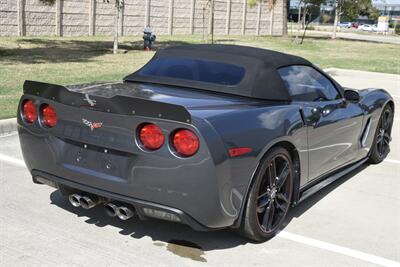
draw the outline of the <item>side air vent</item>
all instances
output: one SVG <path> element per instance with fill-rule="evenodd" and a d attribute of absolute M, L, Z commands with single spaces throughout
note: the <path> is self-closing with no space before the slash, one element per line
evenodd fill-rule
<path fill-rule="evenodd" d="M 370 132 L 371 124 L 371 118 L 372 117 L 368 118 L 368 120 L 360 140 L 361 144 L 362 147 L 366 147 L 366 142 Z"/>

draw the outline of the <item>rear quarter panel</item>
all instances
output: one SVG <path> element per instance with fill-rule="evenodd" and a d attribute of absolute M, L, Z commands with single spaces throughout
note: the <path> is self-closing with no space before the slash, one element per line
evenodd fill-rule
<path fill-rule="evenodd" d="M 220 145 L 208 144 L 214 159 L 217 159 L 216 165 L 219 172 L 218 179 L 222 179 L 220 190 L 225 191 L 221 195 L 231 199 L 224 201 L 230 203 L 237 213 L 241 208 L 255 172 L 261 159 L 271 147 L 282 141 L 290 142 L 297 150 L 300 160 L 300 165 L 301 179 L 300 184 L 304 184 L 307 180 L 308 173 L 307 136 L 307 130 L 303 122 L 300 112 L 300 107 L 296 105 L 284 104 L 276 104 L 265 106 L 261 105 L 234 107 L 222 110 L 217 109 L 197 110 L 190 110 L 193 115 L 199 117 L 206 117 L 206 120 L 218 135 Z M 235 147 L 250 147 L 253 151 L 248 154 L 234 158 L 230 158 L 228 154 L 229 149 Z M 215 140 L 205 137 L 205 140 Z"/>

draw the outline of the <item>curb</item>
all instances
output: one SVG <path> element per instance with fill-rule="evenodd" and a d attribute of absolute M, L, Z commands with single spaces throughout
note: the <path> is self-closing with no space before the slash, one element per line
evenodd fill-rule
<path fill-rule="evenodd" d="M 17 131 L 17 120 L 16 118 L 12 118 L 10 119 L 0 120 L 0 135 L 2 135 L 10 133 Z"/>
<path fill-rule="evenodd" d="M 361 70 L 343 69 L 330 67 L 332 68 L 327 68 L 323 69 L 325 72 L 333 76 L 342 75 L 352 76 L 361 74 L 366 75 L 373 76 L 381 78 L 396 79 L 400 79 L 400 75 L 399 74 L 385 73 L 381 72 L 377 72 Z"/>

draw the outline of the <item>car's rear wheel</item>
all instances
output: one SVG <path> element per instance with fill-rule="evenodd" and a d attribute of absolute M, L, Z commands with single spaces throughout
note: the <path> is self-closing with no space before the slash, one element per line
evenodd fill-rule
<path fill-rule="evenodd" d="M 392 109 L 390 105 L 387 105 L 384 109 L 381 115 L 376 131 L 374 141 L 372 145 L 370 154 L 369 158 L 369 162 L 375 164 L 382 162 L 386 157 L 390 151 L 391 132 L 393 123 L 393 118 L 394 114 Z"/>
<path fill-rule="evenodd" d="M 262 161 L 259 168 L 248 196 L 246 208 L 241 227 L 241 233 L 246 237 L 255 241 L 264 241 L 274 236 L 280 229 L 289 209 L 291 201 L 293 188 L 293 177 L 294 173 L 293 164 L 290 155 L 285 148 L 277 147 L 270 150 Z"/>

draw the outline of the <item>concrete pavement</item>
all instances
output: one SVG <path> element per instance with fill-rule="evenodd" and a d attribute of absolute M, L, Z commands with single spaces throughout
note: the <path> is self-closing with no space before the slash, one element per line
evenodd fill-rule
<path fill-rule="evenodd" d="M 0 161 L 0 230 L 0 262 L 2 266 L 64 265 L 83 266 L 197 266 L 206 262 L 214 266 L 246 266 L 250 265 L 293 266 L 325 265 L 338 266 L 394 266 L 400 262 L 399 246 L 400 242 L 400 233 L 398 229 L 400 222 L 400 186 L 397 175 L 400 171 L 400 157 L 394 158 L 394 153 L 389 157 L 399 162 L 387 162 L 373 166 L 364 166 L 321 191 L 291 211 L 287 226 L 281 234 L 269 241 L 261 244 L 249 243 L 228 230 L 212 232 L 195 232 L 186 226 L 157 220 L 141 221 L 132 220 L 124 222 L 106 216 L 103 207 L 88 211 L 74 208 L 55 190 L 46 186 L 34 185 L 27 170 L 16 163 Z M 0 155 L 7 155 L 15 159 L 22 160 L 18 145 L 17 134 L 0 138 L 1 145 Z M 396 122 L 395 129 L 397 141 L 400 123 Z M 358 253 L 362 253 L 361 260 Z"/>
<path fill-rule="evenodd" d="M 392 96 L 396 97 L 400 96 L 400 75 L 383 73 L 362 71 L 356 70 L 349 70 L 333 68 L 329 68 L 324 70 L 338 81 L 342 86 L 356 89 L 375 88 L 382 88 L 388 90 Z"/>
<path fill-rule="evenodd" d="M 356 32 L 337 32 L 337 38 L 340 39 L 352 40 L 363 41 L 379 43 L 400 44 L 400 36 L 394 35 L 384 35 L 376 33 Z M 307 31 L 306 36 L 311 37 L 331 37 L 332 33 L 329 31 Z"/>
<path fill-rule="evenodd" d="M 9 118 L 11 119 L 6 119 L 0 120 L 0 134 L 7 134 L 13 132 L 17 130 L 17 122 L 16 118 Z"/>

